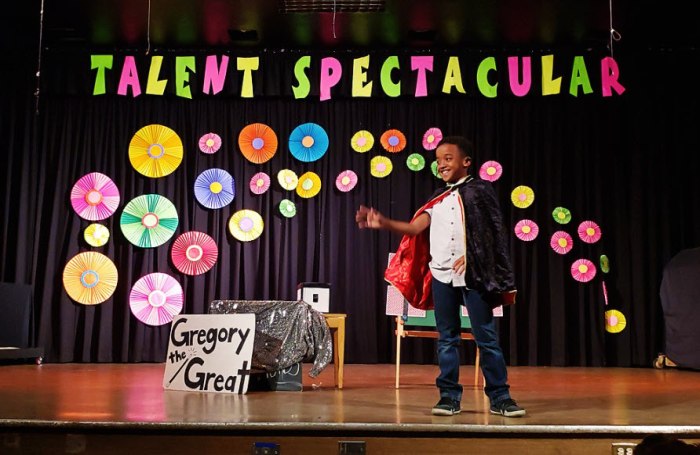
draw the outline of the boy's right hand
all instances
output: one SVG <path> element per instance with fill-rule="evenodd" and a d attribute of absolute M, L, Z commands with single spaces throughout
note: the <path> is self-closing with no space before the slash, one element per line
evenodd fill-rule
<path fill-rule="evenodd" d="M 368 228 L 368 216 L 370 209 L 364 205 L 360 205 L 360 206 L 356 213 L 355 219 L 357 224 L 360 229 Z"/>
<path fill-rule="evenodd" d="M 382 214 L 378 211 L 372 208 L 369 208 L 361 204 L 356 214 L 355 219 L 360 229 L 366 228 L 377 229 L 381 229 L 383 226 L 384 218 Z"/>

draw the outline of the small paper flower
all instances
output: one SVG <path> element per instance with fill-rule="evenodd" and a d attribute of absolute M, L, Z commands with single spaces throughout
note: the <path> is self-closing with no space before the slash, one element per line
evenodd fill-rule
<path fill-rule="evenodd" d="M 530 206 L 533 202 L 535 197 L 534 191 L 530 187 L 523 185 L 517 187 L 513 190 L 511 194 L 511 198 L 513 205 L 519 208 L 526 208 Z"/>
<path fill-rule="evenodd" d="M 336 187 L 342 192 L 348 192 L 352 190 L 357 184 L 358 178 L 355 172 L 351 170 L 345 170 L 338 175 L 336 179 Z"/>
<path fill-rule="evenodd" d="M 552 215 L 554 221 L 560 224 L 566 224 L 570 222 L 571 218 L 571 212 L 567 208 L 563 207 L 557 207 L 553 210 Z"/>
<path fill-rule="evenodd" d="M 423 147 L 427 150 L 432 150 L 436 149 L 439 143 L 443 137 L 442 131 L 436 127 L 432 127 L 427 130 L 424 134 L 422 143 Z"/>
<path fill-rule="evenodd" d="M 199 149 L 204 153 L 208 154 L 212 154 L 216 152 L 220 149 L 222 143 L 221 139 L 219 135 L 214 133 L 207 133 L 202 136 L 199 140 Z"/>
<path fill-rule="evenodd" d="M 280 186 L 284 189 L 290 191 L 296 189 L 298 182 L 298 178 L 295 172 L 289 169 L 284 169 L 279 171 L 277 176 Z"/>
<path fill-rule="evenodd" d="M 502 167 L 500 163 L 496 161 L 491 160 L 484 163 L 481 167 L 479 173 L 481 179 L 488 181 L 493 182 L 497 180 L 501 177 L 502 173 Z"/>
<path fill-rule="evenodd" d="M 610 333 L 618 333 L 625 329 L 626 323 L 626 318 L 623 313 L 617 310 L 609 310 L 604 313 L 605 317 L 606 331 Z"/>
<path fill-rule="evenodd" d="M 422 170 L 425 166 L 425 158 L 421 154 L 417 153 L 412 153 L 414 154 L 409 155 L 406 162 L 408 168 L 415 172 Z"/>
<path fill-rule="evenodd" d="M 300 176 L 296 190 L 297 194 L 301 197 L 306 198 L 310 198 L 316 195 L 320 192 L 321 186 L 321 182 L 320 178 L 316 173 L 309 171 Z"/>
<path fill-rule="evenodd" d="M 90 245 L 95 247 L 99 247 L 105 245 L 108 241 L 110 236 L 110 232 L 108 228 L 102 224 L 96 223 L 92 223 L 85 229 L 84 234 L 84 238 L 86 242 Z"/>
<path fill-rule="evenodd" d="M 269 189 L 270 185 L 270 176 L 263 172 L 259 172 L 252 176 L 249 184 L 250 190 L 255 194 L 259 195 L 265 193 Z"/>
<path fill-rule="evenodd" d="M 571 271 L 572 277 L 576 280 L 580 282 L 589 282 L 595 277 L 596 273 L 596 269 L 594 264 L 590 261 L 586 259 L 578 259 L 573 263 L 571 267 Z"/>
<path fill-rule="evenodd" d="M 296 212 L 296 207 L 293 201 L 287 199 L 283 199 L 279 205 L 279 210 L 282 215 L 287 218 L 291 218 L 295 216 Z"/>
<path fill-rule="evenodd" d="M 380 138 L 380 142 L 385 150 L 391 153 L 397 153 L 401 151 L 405 148 L 406 144 L 406 139 L 404 134 L 400 131 L 396 129 L 391 129 L 384 132 Z"/>
<path fill-rule="evenodd" d="M 591 244 L 596 242 L 600 239 L 602 234 L 599 226 L 593 221 L 587 220 L 579 224 L 578 230 L 578 234 L 582 241 Z"/>
<path fill-rule="evenodd" d="M 528 219 L 523 219 L 518 222 L 515 226 L 514 230 L 516 235 L 518 239 L 525 241 L 530 241 L 534 240 L 537 236 L 539 232 L 539 228 L 537 224 L 533 221 Z"/>
<path fill-rule="evenodd" d="M 388 176 L 392 172 L 393 166 L 389 158 L 382 156 L 376 156 L 370 161 L 371 170 L 371 174 L 375 177 L 382 178 Z"/>
<path fill-rule="evenodd" d="M 356 152 L 360 153 L 364 153 L 368 151 L 373 147 L 374 141 L 374 137 L 369 131 L 365 130 L 360 130 L 353 135 L 351 139 L 351 146 Z"/>
<path fill-rule="evenodd" d="M 442 178 L 441 174 L 438 173 L 438 168 L 437 161 L 433 161 L 431 164 L 431 171 L 434 176 L 439 179 L 442 180 Z"/>
<path fill-rule="evenodd" d="M 562 255 L 568 253 L 572 249 L 573 245 L 573 239 L 567 232 L 563 231 L 556 231 L 551 237 L 550 241 L 550 245 L 553 250 L 557 253 Z"/>

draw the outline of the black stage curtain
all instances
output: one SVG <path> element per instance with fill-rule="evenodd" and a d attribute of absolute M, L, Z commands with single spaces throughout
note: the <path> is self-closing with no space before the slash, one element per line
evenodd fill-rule
<path fill-rule="evenodd" d="M 649 366 L 663 344 L 663 321 L 658 292 L 664 264 L 680 250 L 700 245 L 697 172 L 700 168 L 697 116 L 699 97 L 689 64 L 698 58 L 696 51 L 618 53 L 626 94 L 605 99 L 598 94 L 575 98 L 569 95 L 487 98 L 476 96 L 352 100 L 346 96 L 327 102 L 294 99 L 281 95 L 246 100 L 233 96 L 181 100 L 171 96 L 130 98 L 50 92 L 41 99 L 39 114 L 35 116 L 30 62 L 17 74 L 2 73 L 16 90 L 3 91 L 0 136 L 7 166 L 3 166 L 1 280 L 33 284 L 39 344 L 45 347 L 47 362 L 131 362 L 164 360 L 170 326 L 150 327 L 132 317 L 127 301 L 132 284 L 146 273 L 161 271 L 175 276 L 185 290 L 185 313 L 204 313 L 211 299 L 295 299 L 297 282 L 331 282 L 331 310 L 348 314 L 346 360 L 352 363 L 392 362 L 395 345 L 392 318 L 385 315 L 386 284 L 382 277 L 388 254 L 398 246 L 399 236 L 385 232 L 359 231 L 353 222 L 357 206 L 368 203 L 392 218 L 407 219 L 439 184 L 428 168 L 415 174 L 404 165 L 408 152 L 421 152 L 431 163 L 433 154 L 422 149 L 420 139 L 429 127 L 438 126 L 446 133 L 471 137 L 477 148 L 476 167 L 488 159 L 500 160 L 506 171 L 495 185 L 506 221 L 519 291 L 518 304 L 506 310 L 500 324 L 502 345 L 510 365 L 595 366 Z M 113 259 L 120 273 L 115 295 L 98 306 L 75 304 L 62 288 L 64 264 L 77 253 L 91 249 L 81 238 L 87 223 L 72 211 L 68 193 L 79 177 L 93 171 L 105 173 L 118 184 L 122 200 L 118 212 L 104 222 L 112 232 L 108 245 L 97 249 Z M 155 249 L 133 247 L 124 237 L 119 226 L 120 211 L 129 200 L 144 193 L 158 193 L 170 199 L 179 211 L 177 234 L 196 229 L 212 235 L 219 245 L 219 261 L 207 274 L 193 277 L 178 273 L 169 259 L 171 241 Z M 136 130 L 153 122 L 168 126 L 180 134 L 186 157 L 175 173 L 160 179 L 144 178 L 129 165 L 128 144 Z M 324 182 L 319 196 L 306 200 L 273 184 L 267 194 L 255 197 L 248 189 L 249 178 L 261 169 L 274 177 L 281 168 L 316 172 Z M 193 198 L 193 183 L 199 173 L 211 167 L 225 168 L 234 176 L 237 195 L 231 205 L 219 210 L 206 210 Z M 328 131 L 331 146 L 322 160 L 303 164 L 292 157 L 286 145 L 291 129 L 304 122 L 317 122 Z M 281 144 L 274 159 L 256 166 L 243 158 L 236 145 L 239 131 L 254 121 L 271 125 Z M 229 216 L 243 207 L 260 212 L 266 227 L 260 239 L 243 244 L 228 233 Z M 574 259 L 585 256 L 597 264 L 600 254 L 610 257 L 611 271 L 584 285 L 571 279 L 569 268 Z M 389 127 L 406 133 L 408 149 L 395 156 L 381 150 L 378 138 Z M 409 340 L 403 356 L 407 362 L 434 362 L 434 345 L 429 341 Z M 598 221 L 604 234 L 600 242 L 588 246 L 578 240 L 574 227 L 586 218 Z M 550 234 L 562 227 L 574 236 L 575 248 L 563 257 L 549 248 Z M 522 218 L 534 219 L 541 228 L 535 242 L 517 241 L 511 228 Z M 371 130 L 377 141 L 372 151 L 362 155 L 350 149 L 350 137 L 361 128 Z M 518 210 L 510 203 L 510 192 L 517 185 L 530 185 L 537 195 L 533 206 Z M 604 311 L 616 308 L 625 314 L 628 326 L 619 335 L 605 332 Z M 391 157 L 395 170 L 383 180 L 370 176 L 370 158 L 378 154 Z M 222 150 L 206 156 L 196 148 L 199 137 L 210 130 L 223 136 Z M 335 176 L 344 169 L 352 169 L 360 176 L 357 188 L 346 195 L 334 188 Z M 567 206 L 574 216 L 570 226 L 554 224 L 551 212 L 555 206 Z M 277 206 L 284 197 L 297 203 L 298 214 L 290 220 L 278 215 Z M 44 71 L 43 79 L 61 78 L 61 67 L 56 63 Z M 603 303 L 602 280 L 608 285 L 609 305 Z"/>

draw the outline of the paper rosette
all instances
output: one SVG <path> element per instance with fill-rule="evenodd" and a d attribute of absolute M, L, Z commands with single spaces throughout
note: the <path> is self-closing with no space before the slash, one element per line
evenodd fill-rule
<path fill-rule="evenodd" d="M 300 176 L 296 190 L 297 194 L 301 197 L 306 198 L 310 198 L 317 195 L 320 191 L 321 187 L 321 182 L 320 177 L 316 173 L 309 171 Z"/>
<path fill-rule="evenodd" d="M 500 163 L 494 160 L 490 160 L 482 164 L 479 173 L 480 178 L 487 181 L 492 182 L 497 181 L 501 177 L 502 173 L 502 167 Z"/>
<path fill-rule="evenodd" d="M 388 157 L 380 156 L 375 156 L 370 162 L 371 175 L 375 177 L 382 178 L 386 177 L 392 172 L 393 166 L 390 159 Z"/>
<path fill-rule="evenodd" d="M 81 304 L 90 305 L 102 303 L 112 295 L 116 288 L 118 281 L 118 271 L 111 259 L 101 253 L 90 251 L 77 254 L 67 262 L 63 272 L 63 282 L 64 288 L 71 299 Z"/>
<path fill-rule="evenodd" d="M 196 179 L 194 185 L 194 193 L 197 201 L 205 207 L 211 209 L 219 209 L 224 207 L 231 203 L 235 196 L 234 178 L 226 171 L 218 168 L 212 168 L 202 172 Z"/>
<path fill-rule="evenodd" d="M 178 217 L 176 209 L 172 202 L 163 196 L 156 194 L 147 194 L 132 199 L 125 207 L 122 213 L 120 221 L 121 230 L 129 242 L 137 246 L 146 248 L 160 246 L 171 238 L 178 226 Z"/>
<path fill-rule="evenodd" d="M 597 223 L 587 220 L 580 223 L 578 229 L 578 234 L 580 238 L 583 242 L 591 244 L 596 242 L 600 239 L 602 234 L 600 228 Z"/>
<path fill-rule="evenodd" d="M 622 331 L 626 326 L 626 318 L 623 313 L 617 310 L 608 310 L 604 312 L 605 318 L 605 327 L 607 332 L 612 333 L 618 333 Z"/>
<path fill-rule="evenodd" d="M 524 219 L 516 223 L 514 230 L 516 235 L 518 239 L 525 241 L 530 241 L 534 240 L 537 236 L 539 232 L 539 228 L 537 224 L 533 221 L 528 219 Z"/>
<path fill-rule="evenodd" d="M 350 170 L 345 170 L 340 173 L 337 177 L 335 183 L 337 188 L 342 192 L 348 192 L 352 190 L 356 185 L 358 181 L 358 176 L 354 171 Z"/>
<path fill-rule="evenodd" d="M 282 188 L 289 191 L 296 189 L 298 182 L 298 178 L 295 172 L 289 169 L 284 169 L 279 171 L 277 177 L 279 183 Z"/>
<path fill-rule="evenodd" d="M 270 185 L 270 176 L 263 172 L 259 172 L 252 176 L 249 184 L 250 190 L 255 194 L 259 195 L 265 193 L 269 189 Z"/>
<path fill-rule="evenodd" d="M 520 208 L 527 208 L 533 203 L 535 196 L 534 192 L 529 186 L 521 185 L 515 188 L 514 188 L 511 194 L 511 199 L 514 206 Z"/>
<path fill-rule="evenodd" d="M 434 176 L 439 179 L 442 180 L 442 177 L 440 173 L 439 175 L 437 162 L 436 160 L 431 163 L 431 171 Z"/>
<path fill-rule="evenodd" d="M 171 258 L 175 267 L 181 272 L 188 275 L 199 275 L 204 273 L 211 269 L 216 262 L 218 257 L 218 248 L 214 239 L 205 233 L 197 231 L 189 231 L 178 236 L 172 244 L 171 253 Z"/>
<path fill-rule="evenodd" d="M 91 246 L 96 247 L 100 247 L 104 245 L 108 242 L 110 235 L 109 229 L 105 226 L 101 224 L 97 223 L 92 223 L 85 229 L 84 234 L 84 238 L 87 243 Z"/>
<path fill-rule="evenodd" d="M 401 151 L 405 148 L 406 144 L 406 139 L 404 134 L 400 131 L 396 129 L 391 129 L 384 132 L 380 138 L 380 142 L 385 150 L 391 153 L 397 153 Z"/>
<path fill-rule="evenodd" d="M 129 159 L 135 170 L 144 176 L 154 178 L 166 176 L 175 171 L 182 161 L 183 155 L 183 146 L 180 137 L 171 129 L 165 126 L 157 124 L 152 124 L 141 128 L 132 138 L 129 145 Z"/>
<path fill-rule="evenodd" d="M 415 172 L 422 170 L 425 166 L 425 158 L 421 154 L 417 153 L 413 153 L 407 157 L 406 164 L 409 169 Z"/>
<path fill-rule="evenodd" d="M 353 135 L 351 139 L 351 146 L 356 152 L 360 153 L 364 153 L 368 151 L 373 147 L 374 143 L 374 137 L 369 131 L 365 130 L 360 130 Z"/>
<path fill-rule="evenodd" d="M 557 231 L 551 236 L 550 243 L 550 247 L 557 253 L 562 255 L 568 253 L 572 249 L 573 245 L 573 240 L 571 236 L 567 232 L 563 231 Z"/>
<path fill-rule="evenodd" d="M 278 139 L 276 134 L 272 128 L 262 123 L 254 123 L 244 127 L 239 134 L 238 143 L 240 149 L 244 157 L 249 161 L 256 164 L 264 163 L 270 160 L 276 153 L 278 146 Z"/>
<path fill-rule="evenodd" d="M 601 281 L 601 286 L 604 298 L 604 303 L 607 307 L 608 303 L 608 296 L 607 287 L 605 281 Z"/>
<path fill-rule="evenodd" d="M 423 147 L 427 150 L 432 150 L 436 149 L 439 143 L 443 137 L 443 133 L 439 128 L 435 127 L 431 127 L 425 132 L 423 136 L 422 143 Z"/>
<path fill-rule="evenodd" d="M 279 205 L 279 210 L 282 215 L 287 218 L 293 218 L 296 214 L 296 208 L 295 203 L 288 199 L 283 199 Z"/>
<path fill-rule="evenodd" d="M 219 150 L 221 146 L 222 142 L 220 136 L 217 134 L 209 132 L 201 136 L 198 143 L 200 151 L 207 154 L 213 154 Z"/>
<path fill-rule="evenodd" d="M 292 131 L 289 137 L 289 149 L 292 155 L 301 162 L 312 162 L 321 158 L 327 151 L 329 144 L 329 139 L 325 130 L 319 125 L 315 123 L 306 123 L 298 126 Z"/>
<path fill-rule="evenodd" d="M 571 271 L 572 277 L 576 280 L 580 282 L 589 282 L 595 277 L 596 273 L 596 269 L 594 264 L 590 260 L 584 259 L 579 259 L 573 262 L 571 267 Z"/>
<path fill-rule="evenodd" d="M 552 215 L 554 221 L 560 224 L 568 224 L 571 220 L 572 216 L 570 211 L 564 207 L 557 207 L 553 210 Z"/>
<path fill-rule="evenodd" d="M 600 268 L 603 273 L 609 273 L 610 269 L 609 259 L 608 259 L 607 255 L 604 254 L 600 256 L 599 260 Z"/>
<path fill-rule="evenodd" d="M 70 198 L 71 204 L 76 213 L 82 218 L 91 221 L 96 221 L 105 219 L 112 215 L 116 210 L 120 201 L 120 196 L 118 188 L 112 180 L 107 176 L 98 172 L 94 172 L 85 175 L 78 180 L 74 185 L 71 191 Z"/>
<path fill-rule="evenodd" d="M 178 281 L 169 275 L 162 273 L 151 273 L 140 278 L 132 287 L 129 298 L 131 312 L 139 321 L 152 326 L 160 326 L 170 322 L 183 310 L 184 296 L 182 288 Z"/>
<path fill-rule="evenodd" d="M 262 234 L 264 227 L 264 223 L 262 217 L 255 211 L 248 209 L 244 209 L 236 212 L 232 215 L 229 221 L 229 230 L 234 237 L 235 238 L 241 241 L 251 241 L 256 239 Z"/>

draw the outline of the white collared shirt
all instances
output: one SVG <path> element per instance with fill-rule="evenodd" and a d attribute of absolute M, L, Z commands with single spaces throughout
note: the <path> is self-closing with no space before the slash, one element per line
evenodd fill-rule
<path fill-rule="evenodd" d="M 454 273 L 453 266 L 455 261 L 466 254 L 466 242 L 462 201 L 458 191 L 454 189 L 450 194 L 437 204 L 426 211 L 431 215 L 430 234 L 430 247 L 431 259 L 429 266 L 434 278 L 444 283 L 450 283 L 454 286 L 466 286 L 465 275 Z M 466 177 L 458 182 L 458 184 L 467 179 Z"/>

